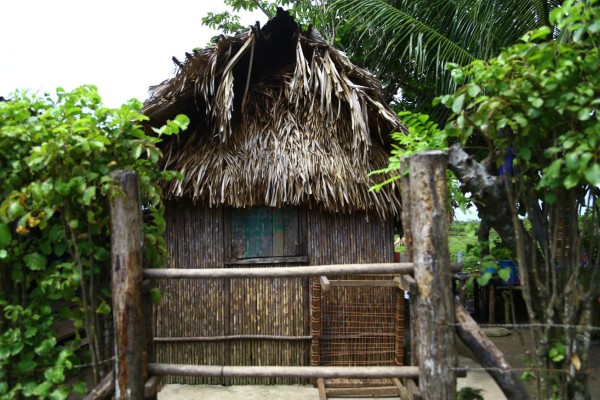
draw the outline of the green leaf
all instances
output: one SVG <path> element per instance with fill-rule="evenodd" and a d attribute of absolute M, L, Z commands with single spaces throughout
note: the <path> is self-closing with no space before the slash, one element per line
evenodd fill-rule
<path fill-rule="evenodd" d="M 25 345 L 26 344 L 22 341 L 14 344 L 10 350 L 10 355 L 14 355 L 12 356 L 19 354 L 24 349 Z"/>
<path fill-rule="evenodd" d="M 3 249 L 0 249 L 0 259 L 4 259 L 8 257 L 8 253 L 7 250 Z"/>
<path fill-rule="evenodd" d="M 600 185 L 600 164 L 595 163 L 590 166 L 584 173 L 585 178 L 590 185 L 596 186 Z"/>
<path fill-rule="evenodd" d="M 151 294 L 151 300 L 153 304 L 158 304 L 160 303 L 161 295 L 160 289 L 156 288 L 152 288 L 150 292 Z"/>
<path fill-rule="evenodd" d="M 551 29 L 547 26 L 543 26 L 531 32 L 531 37 L 530 35 L 529 40 L 544 39 L 546 39 L 551 33 Z"/>
<path fill-rule="evenodd" d="M 544 102 L 542 98 L 536 97 L 529 97 L 528 99 L 531 103 L 533 107 L 538 108 L 539 108 L 542 106 Z"/>
<path fill-rule="evenodd" d="M 524 160 L 529 161 L 531 158 L 531 149 L 527 147 L 523 147 L 519 149 L 519 153 L 520 155 Z"/>
<path fill-rule="evenodd" d="M 457 97 L 454 100 L 452 104 L 452 110 L 455 114 L 459 114 L 463 107 L 464 102 L 465 98 L 465 94 L 462 94 Z"/>
<path fill-rule="evenodd" d="M 12 201 L 8 208 L 8 216 L 13 220 L 14 220 L 20 217 L 25 214 L 25 210 L 23 206 L 21 205 L 19 200 Z"/>
<path fill-rule="evenodd" d="M 480 92 L 481 94 L 481 87 L 475 84 L 470 84 L 468 87 L 467 91 L 468 95 L 472 97 L 476 97 Z"/>
<path fill-rule="evenodd" d="M 52 383 L 47 381 L 40 384 L 35 388 L 34 393 L 36 395 L 42 398 L 45 398 L 48 394 L 52 386 Z"/>
<path fill-rule="evenodd" d="M 18 371 L 23 372 L 27 372 L 33 370 L 37 365 L 38 364 L 34 361 L 30 360 L 24 360 L 17 363 L 16 368 Z"/>
<path fill-rule="evenodd" d="M 74 219 L 70 221 L 69 220 L 68 226 L 74 229 L 76 229 L 79 225 L 79 221 L 75 219 Z"/>
<path fill-rule="evenodd" d="M 574 187 L 579 183 L 580 177 L 577 173 L 571 173 L 563 180 L 564 186 L 568 189 L 570 189 Z"/>
<path fill-rule="evenodd" d="M 503 280 L 506 282 L 510 279 L 511 272 L 511 268 L 509 267 L 507 268 L 503 268 L 498 270 L 498 276 Z"/>
<path fill-rule="evenodd" d="M 588 120 L 591 116 L 591 114 L 592 110 L 589 108 L 583 108 L 578 111 L 577 118 L 582 121 Z"/>
<path fill-rule="evenodd" d="M 36 335 L 38 331 L 38 328 L 36 327 L 29 327 L 24 334 L 25 338 L 30 338 Z"/>
<path fill-rule="evenodd" d="M 59 257 L 60 257 L 65 253 L 66 249 L 66 245 L 65 243 L 61 241 L 62 242 L 57 242 L 54 246 L 54 254 Z"/>
<path fill-rule="evenodd" d="M 65 388 L 61 387 L 60 387 L 56 389 L 50 394 L 50 400 L 64 400 L 68 398 L 68 393 Z M 64 381 L 64 375 L 63 378 L 60 382 Z"/>
<path fill-rule="evenodd" d="M 44 340 L 34 349 L 35 353 L 41 356 L 49 353 L 56 345 L 57 341 L 55 337 L 51 337 L 49 338 Z"/>
<path fill-rule="evenodd" d="M 187 128 L 190 122 L 190 120 L 187 116 L 183 114 L 180 114 L 176 116 L 173 122 L 182 130 L 188 129 Z"/>
<path fill-rule="evenodd" d="M 47 261 L 46 257 L 36 252 L 35 253 L 31 253 L 24 256 L 24 260 L 25 264 L 29 269 L 34 270 L 42 270 L 46 267 Z"/>
<path fill-rule="evenodd" d="M 140 143 L 136 143 L 133 147 L 131 153 L 131 157 L 135 160 L 139 159 L 140 155 L 141 156 L 143 149 L 142 145 Z"/>
<path fill-rule="evenodd" d="M 77 382 L 71 388 L 74 393 L 83 394 L 84 394 L 88 392 L 87 385 L 83 382 Z"/>
<path fill-rule="evenodd" d="M 89 186 L 85 191 L 83 196 L 83 200 L 84 204 L 89 206 L 91 203 L 92 199 L 94 199 L 96 195 L 96 187 L 94 186 Z"/>
<path fill-rule="evenodd" d="M 96 311 L 97 314 L 108 314 L 111 312 L 111 308 L 110 307 L 107 303 L 103 301 L 97 308 Z"/>
<path fill-rule="evenodd" d="M 484 274 L 477 279 L 478 283 L 482 286 L 486 286 L 489 282 L 492 277 L 493 276 L 491 272 L 485 272 Z"/>
<path fill-rule="evenodd" d="M 7 224 L 0 223 L 0 249 L 5 249 L 10 243 L 12 239 L 12 235 L 11 234 L 10 229 Z"/>

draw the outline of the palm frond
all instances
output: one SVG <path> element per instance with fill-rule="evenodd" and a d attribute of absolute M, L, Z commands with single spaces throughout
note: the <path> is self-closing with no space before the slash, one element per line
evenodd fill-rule
<path fill-rule="evenodd" d="M 353 47 L 357 54 L 362 54 L 365 61 L 372 68 L 390 73 L 408 69 L 419 82 L 424 82 L 438 94 L 454 90 L 454 83 L 444 67 L 449 62 L 464 65 L 476 59 L 485 59 L 495 56 L 505 47 L 515 43 L 526 32 L 547 23 L 549 12 L 563 2 L 555 0 L 349 0 L 333 0 L 332 9 L 353 27 L 359 40 L 351 39 L 357 46 L 370 48 L 369 52 Z M 368 58 L 378 58 L 374 62 Z"/>

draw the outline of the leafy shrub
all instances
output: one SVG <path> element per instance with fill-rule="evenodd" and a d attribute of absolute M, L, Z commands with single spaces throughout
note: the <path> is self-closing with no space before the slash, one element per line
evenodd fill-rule
<path fill-rule="evenodd" d="M 81 383 L 72 387 L 65 384 L 67 374 L 74 372 L 74 364 L 89 361 L 95 364 L 112 356 L 112 346 L 103 331 L 112 329 L 110 318 L 110 251 L 108 198 L 114 183 L 109 173 L 118 169 L 136 170 L 140 178 L 140 190 L 148 217 L 145 226 L 146 262 L 149 267 L 160 267 L 165 254 L 162 232 L 164 225 L 158 179 L 173 179 L 174 173 L 157 171 L 156 164 L 162 154 L 157 147 L 161 137 L 147 135 L 139 124 L 147 118 L 138 112 L 142 105 L 134 99 L 118 109 L 103 108 L 95 86 L 83 86 L 69 93 L 58 88 L 56 98 L 46 95 L 39 97 L 17 92 L 12 100 L 0 103 L 0 254 L 0 399 L 9 399 L 22 396 L 41 398 L 64 399 L 70 391 L 86 390 Z M 59 344 L 53 325 L 57 319 L 72 320 L 76 329 L 76 340 Z M 89 344 L 91 360 L 79 360 L 75 351 L 80 343 L 79 328 L 84 328 Z M 163 134 L 174 133 L 187 125 L 187 117 L 179 116 L 162 129 Z M 101 371 L 95 366 L 94 371 L 97 379 Z"/>

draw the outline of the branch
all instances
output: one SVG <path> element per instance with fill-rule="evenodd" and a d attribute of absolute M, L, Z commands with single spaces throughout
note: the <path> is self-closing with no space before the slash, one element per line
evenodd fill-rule
<path fill-rule="evenodd" d="M 457 333 L 460 338 L 474 354 L 481 363 L 483 367 L 489 368 L 488 372 L 496 382 L 508 399 L 531 399 L 522 382 L 512 373 L 510 364 L 503 354 L 496 346 L 485 334 L 464 308 L 463 306 L 457 303 L 455 306 L 455 315 L 457 322 Z"/>
<path fill-rule="evenodd" d="M 491 227 L 497 231 L 505 246 L 510 249 L 513 254 L 517 255 L 517 239 L 512 221 L 509 201 L 503 186 L 503 182 L 500 177 L 492 175 L 483 164 L 478 162 L 465 152 L 459 144 L 455 144 L 450 147 L 448 166 L 464 186 L 466 190 L 472 193 L 473 197 L 477 201 L 480 217 L 488 222 Z M 526 254 L 531 254 L 532 240 L 530 236 L 526 235 L 525 239 Z"/>
<path fill-rule="evenodd" d="M 269 20 L 273 18 L 273 17 L 266 8 L 262 6 L 262 5 L 259 0 L 254 0 L 255 5 L 267 16 Z"/>

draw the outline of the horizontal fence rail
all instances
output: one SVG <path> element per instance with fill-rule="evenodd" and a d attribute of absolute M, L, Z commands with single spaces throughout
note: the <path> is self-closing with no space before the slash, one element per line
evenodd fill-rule
<path fill-rule="evenodd" d="M 366 274 L 409 274 L 413 272 L 413 263 L 373 263 L 369 264 L 342 264 L 311 266 L 289 267 L 243 268 L 179 269 L 172 268 L 168 269 L 143 269 L 143 277 L 149 279 L 180 279 L 184 278 L 191 279 L 232 278 L 284 278 L 291 277 L 324 276 L 332 276 Z M 461 270 L 461 264 L 454 263 L 450 265 L 450 272 L 457 272 Z"/>
<path fill-rule="evenodd" d="M 149 363 L 148 368 L 149 372 L 154 375 L 204 376 L 209 377 L 236 377 L 241 378 L 264 377 L 288 377 L 311 378 L 416 378 L 419 374 L 419 367 L 413 366 L 383 367 L 344 367 L 298 366 L 227 366 L 193 365 Z"/>
<path fill-rule="evenodd" d="M 290 341 L 307 341 L 313 338 L 310 336 L 294 336 L 272 335 L 252 335 L 249 334 L 245 335 L 237 335 L 217 336 L 187 337 L 153 337 L 153 342 L 192 342 L 215 341 L 238 340 L 267 340 Z"/>

